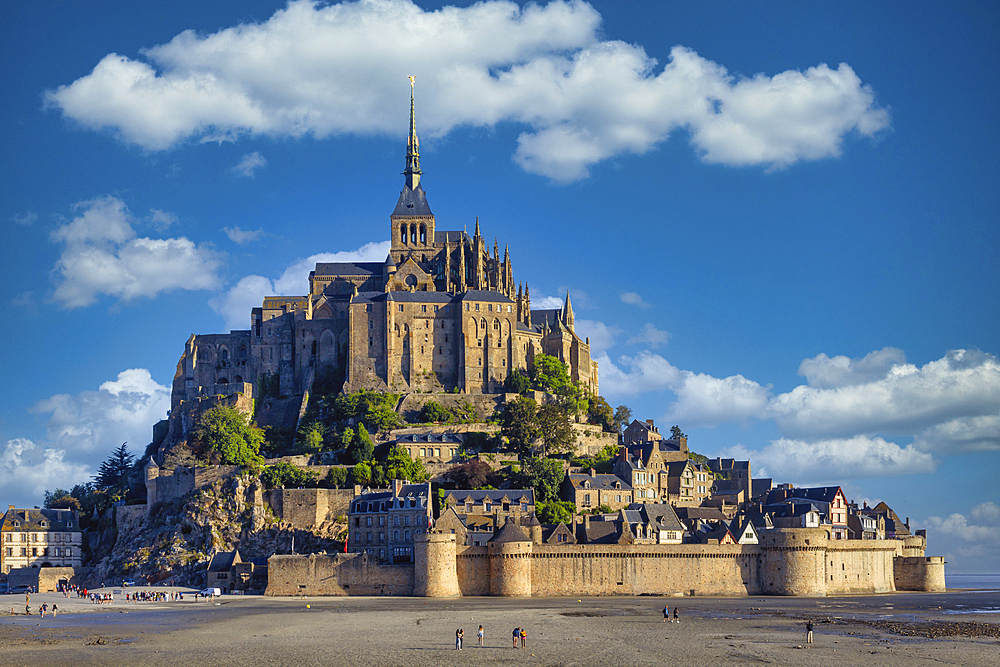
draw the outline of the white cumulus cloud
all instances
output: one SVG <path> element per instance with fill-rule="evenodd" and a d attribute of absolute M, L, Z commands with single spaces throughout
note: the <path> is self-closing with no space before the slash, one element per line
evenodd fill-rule
<path fill-rule="evenodd" d="M 1000 415 L 1000 364 L 995 356 L 973 350 L 956 350 L 919 368 L 913 364 L 897 363 L 886 366 L 882 377 L 872 381 L 828 388 L 801 385 L 772 399 L 770 411 L 783 434 L 794 437 L 837 437 L 846 435 L 880 433 L 912 436 L 923 429 L 942 429 L 939 425 L 963 418 Z M 923 440 L 923 449 L 936 449 L 934 442 Z"/>
<path fill-rule="evenodd" d="M 245 276 L 226 292 L 209 299 L 210 308 L 223 317 L 229 329 L 244 329 L 249 327 L 250 313 L 251 308 L 260 306 L 265 296 L 305 295 L 308 291 L 308 273 L 315 269 L 315 263 L 334 262 L 383 262 L 389 252 L 391 245 L 389 241 L 371 242 L 355 250 L 316 254 L 297 260 L 284 270 L 281 276 L 273 280 L 262 276 L 254 275 Z"/>
<path fill-rule="evenodd" d="M 153 297 L 162 292 L 177 289 L 199 290 L 215 288 L 218 283 L 217 273 L 222 261 L 217 253 L 184 237 L 160 239 L 137 237 L 132 225 L 133 219 L 124 202 L 114 197 L 107 196 L 77 203 L 74 207 L 75 218 L 52 231 L 52 240 L 65 246 L 53 270 L 56 285 L 52 297 L 68 309 L 91 305 L 102 295 L 114 296 L 124 302 L 140 297 Z M 153 213 L 153 220 L 164 218 Z"/>
<path fill-rule="evenodd" d="M 222 230 L 231 241 L 239 245 L 243 245 L 258 240 L 263 234 L 263 229 L 251 230 L 244 230 L 237 226 L 232 227 L 224 227 Z"/>
<path fill-rule="evenodd" d="M 136 368 L 120 372 L 115 380 L 102 383 L 96 391 L 85 391 L 75 395 L 58 394 L 38 402 L 31 409 L 33 413 L 48 415 L 47 442 L 52 448 L 68 452 L 68 458 L 75 460 L 88 459 L 95 454 L 100 458 L 125 441 L 133 453 L 141 453 L 151 440 L 153 423 L 165 418 L 170 406 L 170 388 L 156 383 L 147 369 Z"/>
<path fill-rule="evenodd" d="M 658 329 L 651 323 L 646 323 L 642 328 L 638 334 L 629 338 L 627 342 L 630 344 L 645 344 L 655 348 L 664 345 L 669 341 L 671 334 L 667 331 Z"/>
<path fill-rule="evenodd" d="M 40 447 L 30 440 L 23 438 L 15 438 L 7 441 L 0 455 L 0 491 L 8 503 L 21 507 L 31 507 L 42 504 L 44 492 L 58 487 L 69 488 L 77 484 L 89 481 L 93 473 L 91 467 L 85 464 L 66 461 L 65 450 Z"/>
<path fill-rule="evenodd" d="M 581 319 L 575 321 L 574 328 L 577 335 L 585 339 L 589 338 L 592 357 L 614 346 L 616 337 L 622 334 L 622 330 L 612 325 L 608 325 L 600 321 L 594 320 Z"/>
<path fill-rule="evenodd" d="M 911 444 L 904 447 L 877 437 L 856 436 L 851 438 L 810 441 L 782 438 L 771 442 L 761 450 L 750 450 L 739 444 L 723 451 L 723 456 L 752 460 L 754 476 L 770 477 L 806 486 L 827 483 L 840 483 L 845 479 L 901 475 L 933 472 L 938 465 L 931 455 L 917 450 Z"/>
<path fill-rule="evenodd" d="M 620 295 L 621 301 L 626 304 L 644 308 L 650 307 L 649 303 L 645 302 L 640 294 L 633 292 L 625 292 Z"/>
<path fill-rule="evenodd" d="M 262 168 L 267 165 L 267 160 L 259 152 L 255 151 L 253 153 L 245 154 L 237 165 L 232 168 L 232 172 L 240 176 L 248 178 L 254 178 L 256 170 Z"/>
<path fill-rule="evenodd" d="M 82 78 L 46 92 L 46 103 L 85 128 L 108 129 L 123 140 L 151 150 L 166 150 L 184 141 L 232 141 L 243 135 L 324 137 L 343 133 L 401 135 L 406 129 L 405 73 L 416 74 L 420 87 L 419 117 L 424 133 L 439 137 L 459 127 L 512 123 L 523 128 L 513 158 L 525 170 L 564 182 L 587 177 L 590 166 L 623 153 L 645 154 L 677 130 L 684 130 L 704 162 L 781 168 L 801 161 L 838 156 L 847 135 L 872 136 L 889 125 L 889 115 L 849 65 L 820 64 L 770 75 L 740 76 L 682 46 L 673 47 L 662 66 L 640 46 L 603 38 L 599 12 L 581 0 L 555 1 L 542 5 L 486 0 L 467 7 L 424 10 L 409 0 L 365 0 L 328 5 L 308 0 L 295 0 L 265 21 L 238 25 L 205 35 L 185 30 L 166 43 L 142 50 L 142 59 L 110 53 Z"/>
<path fill-rule="evenodd" d="M 888 347 L 867 354 L 864 358 L 852 358 L 842 355 L 830 357 L 824 353 L 802 361 L 798 373 L 805 378 L 810 386 L 825 389 L 862 384 L 880 380 L 886 377 L 892 367 L 906 362 L 905 353 L 897 348 Z"/>

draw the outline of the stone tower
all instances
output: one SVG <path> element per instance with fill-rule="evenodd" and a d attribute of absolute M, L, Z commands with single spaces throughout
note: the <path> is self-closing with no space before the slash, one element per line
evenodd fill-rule
<path fill-rule="evenodd" d="M 825 565 L 828 536 L 827 530 L 820 528 L 795 528 L 764 531 L 759 542 L 763 552 L 760 574 L 762 594 L 800 596 L 826 596 Z"/>
<path fill-rule="evenodd" d="M 488 553 L 490 565 L 490 591 L 493 596 L 530 596 L 532 592 L 531 577 L 532 541 L 509 517 L 503 527 L 488 543 Z"/>
<path fill-rule="evenodd" d="M 456 597 L 461 595 L 458 583 L 456 565 L 456 536 L 451 533 L 430 530 L 424 533 L 416 535 L 414 539 L 414 584 L 413 595 L 427 597 Z"/>

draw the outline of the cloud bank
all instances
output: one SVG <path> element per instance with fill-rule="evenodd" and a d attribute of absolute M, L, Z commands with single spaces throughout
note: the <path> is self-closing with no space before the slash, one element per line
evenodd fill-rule
<path fill-rule="evenodd" d="M 141 456 L 151 439 L 153 424 L 164 418 L 170 407 L 170 389 L 154 381 L 148 370 L 139 368 L 121 371 L 115 379 L 104 382 L 95 390 L 89 390 L 76 394 L 58 394 L 38 402 L 31 409 L 32 413 L 47 417 L 47 432 L 44 444 L 20 437 L 7 440 L 0 451 L 0 493 L 12 503 L 22 506 L 42 505 L 44 491 L 89 481 L 99 465 L 114 449 L 126 441 L 133 455 Z"/>
<path fill-rule="evenodd" d="M 75 218 L 52 231 L 50 239 L 63 246 L 63 251 L 53 270 L 56 286 L 52 295 L 64 308 L 73 309 L 93 304 L 102 295 L 115 297 L 125 302 L 141 297 L 153 297 L 162 292 L 178 289 L 195 290 L 215 288 L 219 282 L 217 274 L 222 261 L 218 253 L 203 245 L 198 245 L 184 237 L 160 239 L 138 237 L 133 227 L 134 219 L 123 201 L 111 196 L 78 202 L 74 207 Z M 155 225 L 169 224 L 171 216 L 161 211 L 153 211 L 149 222 Z"/>
<path fill-rule="evenodd" d="M 590 166 L 619 155 L 646 153 L 677 130 L 686 130 L 695 151 L 707 163 L 775 168 L 840 155 L 845 137 L 852 134 L 870 137 L 889 125 L 889 113 L 877 103 L 874 93 L 846 63 L 833 68 L 825 64 L 769 75 L 740 76 L 684 47 L 675 46 L 662 66 L 640 46 L 601 38 L 601 15 L 586 2 L 571 0 L 524 6 L 496 0 L 426 12 L 409 0 L 366 0 L 325 5 L 309 0 L 295 0 L 263 22 L 242 24 L 205 35 L 186 30 L 168 42 L 142 50 L 142 59 L 110 53 L 89 74 L 45 93 L 46 104 L 84 128 L 108 130 L 124 141 L 151 150 L 166 150 L 186 141 L 232 141 L 244 135 L 290 137 L 348 134 L 400 136 L 405 130 L 405 74 L 416 74 L 420 83 L 419 122 L 424 135 L 442 136 L 461 126 L 493 127 L 506 122 L 522 128 L 513 158 L 524 170 L 565 183 L 587 177 Z"/>

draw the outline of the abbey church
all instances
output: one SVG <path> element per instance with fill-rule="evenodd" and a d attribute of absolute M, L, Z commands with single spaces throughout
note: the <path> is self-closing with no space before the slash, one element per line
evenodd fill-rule
<path fill-rule="evenodd" d="M 573 309 L 568 293 L 561 309 L 532 310 L 528 288 L 515 283 L 509 249 L 505 246 L 502 257 L 496 240 L 491 251 L 481 232 L 477 217 L 472 237 L 464 231 L 439 231 L 423 187 L 411 84 L 411 105 L 403 188 L 390 218 L 391 250 L 383 262 L 318 263 L 309 275 L 309 294 L 302 296 L 269 296 L 250 313 L 250 329 L 221 334 L 192 335 L 179 362 L 172 391 L 172 411 L 183 401 L 236 392 L 252 395 L 263 377 L 278 383 L 281 396 L 304 395 L 320 373 L 334 371 L 344 378 L 344 391 L 352 392 L 364 389 L 398 392 L 500 393 L 512 369 L 529 370 L 537 353 L 552 355 L 567 363 L 573 381 L 590 392 L 598 393 L 598 367 L 591 358 L 589 342 L 575 334 Z"/>

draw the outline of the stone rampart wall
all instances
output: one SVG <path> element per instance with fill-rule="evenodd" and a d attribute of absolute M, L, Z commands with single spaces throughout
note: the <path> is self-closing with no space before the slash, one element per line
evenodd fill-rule
<path fill-rule="evenodd" d="M 412 596 L 414 583 L 414 565 L 379 565 L 377 559 L 370 559 L 366 554 L 312 554 L 308 555 L 276 555 L 268 558 L 268 583 L 265 594 L 269 596 L 291 596 L 298 595 L 321 596 L 342 596 L 346 595 L 369 596 L 385 595 Z"/>
<path fill-rule="evenodd" d="M 573 545 L 569 546 L 535 546 L 532 556 L 532 594 L 542 596 L 583 595 L 634 595 L 643 594 L 666 595 L 743 595 L 759 593 L 757 570 L 760 549 L 753 545 L 676 545 L 636 546 Z"/>
<path fill-rule="evenodd" d="M 573 445 L 575 454 L 582 456 L 592 456 L 597 454 L 606 446 L 618 447 L 618 433 L 607 433 L 599 426 L 588 424 L 581 424 L 571 423 L 574 441 Z"/>
<path fill-rule="evenodd" d="M 477 547 L 468 547 L 458 553 L 456 564 L 457 578 L 460 591 L 463 596 L 486 596 L 491 594 L 490 587 L 490 565 L 487 547 L 475 546 Z"/>
<path fill-rule="evenodd" d="M 894 554 L 897 546 L 892 542 L 877 541 L 837 540 L 828 542 L 826 550 L 825 569 L 825 585 L 827 594 L 868 593 L 879 593 L 895 591 L 894 576 Z"/>

